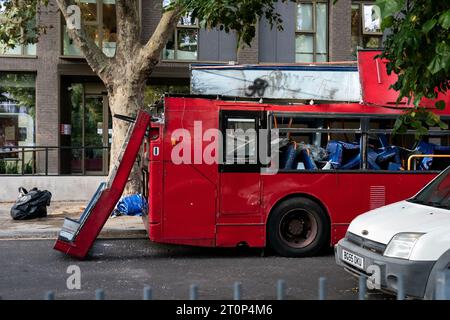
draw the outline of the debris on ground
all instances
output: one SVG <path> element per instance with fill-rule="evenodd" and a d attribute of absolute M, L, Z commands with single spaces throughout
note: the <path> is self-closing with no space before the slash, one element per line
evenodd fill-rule
<path fill-rule="evenodd" d="M 141 216 L 146 213 L 148 209 L 148 205 L 146 199 L 140 194 L 132 194 L 130 195 L 122 196 L 112 214 L 112 218 L 113 217 L 124 215 L 129 216 Z"/>
<path fill-rule="evenodd" d="M 47 216 L 47 208 L 50 204 L 51 199 L 52 195 L 48 190 L 38 190 L 37 188 L 33 188 L 29 191 L 22 187 L 19 187 L 19 194 L 18 198 L 14 204 L 11 208 L 10 212 L 11 216 L 14 220 L 26 220 L 45 217 Z"/>

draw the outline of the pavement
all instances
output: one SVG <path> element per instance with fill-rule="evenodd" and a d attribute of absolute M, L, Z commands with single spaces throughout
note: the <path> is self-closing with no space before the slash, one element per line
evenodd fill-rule
<path fill-rule="evenodd" d="M 10 209 L 14 203 L 8 202 L 4 202 L 0 203 L 0 240 L 11 239 L 56 239 L 61 228 L 65 217 L 76 219 L 80 217 L 87 203 L 75 201 L 71 202 L 58 202 L 52 201 L 50 206 L 47 209 L 48 215 L 44 218 L 40 218 L 29 220 L 24 220 L 16 221 L 11 218 L 10 213 Z M 101 231 L 99 238 L 147 238 L 147 234 L 141 217 L 126 216 L 110 217 Z"/>

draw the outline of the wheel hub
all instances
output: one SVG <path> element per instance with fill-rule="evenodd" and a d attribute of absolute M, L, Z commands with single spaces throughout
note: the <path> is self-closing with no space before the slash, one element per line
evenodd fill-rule
<path fill-rule="evenodd" d="M 286 213 L 283 217 L 280 222 L 279 230 L 281 239 L 284 242 L 289 246 L 295 248 L 303 248 L 309 245 L 313 242 L 317 235 L 318 229 L 317 222 L 315 219 L 313 214 L 306 210 L 298 208 L 300 209 L 293 209 Z"/>
<path fill-rule="evenodd" d="M 304 223 L 303 221 L 299 219 L 295 219 L 290 222 L 289 225 L 288 229 L 291 234 L 297 236 L 299 235 L 303 232 L 304 228 Z"/>

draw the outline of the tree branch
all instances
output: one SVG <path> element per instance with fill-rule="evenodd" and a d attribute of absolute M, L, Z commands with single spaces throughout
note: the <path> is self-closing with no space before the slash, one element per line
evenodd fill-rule
<path fill-rule="evenodd" d="M 167 41 L 172 34 L 177 24 L 181 14 L 182 10 L 181 6 L 177 6 L 172 9 L 164 12 L 159 23 L 150 39 L 140 51 L 139 58 L 139 66 L 143 72 L 150 70 L 159 62 L 160 58 L 160 54 L 165 45 L 166 45 Z"/>
<path fill-rule="evenodd" d="M 112 64 L 111 59 L 106 56 L 91 37 L 88 34 L 83 26 L 79 30 L 75 29 L 67 30 L 69 36 L 73 39 L 84 55 L 88 64 L 93 70 L 102 80 L 105 84 L 109 82 L 109 78 Z M 58 6 L 66 21 L 69 17 L 67 11 L 67 7 L 71 4 L 66 0 L 56 0 Z M 82 20 L 80 24 L 83 24 Z"/>
<path fill-rule="evenodd" d="M 139 50 L 142 46 L 140 42 L 140 36 L 141 30 L 139 6 L 139 0 L 116 0 L 117 19 L 118 39 L 117 38 L 118 53 L 128 56 Z"/>

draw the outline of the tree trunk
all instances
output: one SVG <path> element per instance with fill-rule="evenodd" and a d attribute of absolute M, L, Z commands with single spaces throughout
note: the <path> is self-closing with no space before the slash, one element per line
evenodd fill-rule
<path fill-rule="evenodd" d="M 130 123 L 116 118 L 114 117 L 115 113 L 132 117 L 136 117 L 139 109 L 143 107 L 144 101 L 145 81 L 138 83 L 127 83 L 125 78 L 121 78 L 119 85 L 113 86 L 112 92 L 109 92 L 109 104 L 113 119 L 113 132 L 110 157 L 110 175 L 120 153 L 122 146 L 127 134 Z M 124 191 L 124 194 L 132 194 L 141 192 L 141 184 L 142 178 L 139 163 L 136 161 L 130 174 L 128 182 Z"/>
<path fill-rule="evenodd" d="M 112 115 L 119 114 L 135 117 L 139 109 L 143 107 L 145 86 L 148 78 L 155 65 L 159 62 L 160 54 L 173 31 L 183 10 L 182 5 L 177 5 L 173 8 L 164 12 L 153 34 L 145 45 L 141 45 L 141 29 L 139 15 L 139 1 L 116 0 L 117 20 L 117 42 L 115 58 L 108 58 L 89 35 L 83 24 L 81 29 L 68 29 L 69 36 L 75 41 L 76 45 L 80 48 L 92 70 L 99 76 L 107 88 L 110 108 Z M 113 118 L 113 133 L 110 157 L 110 177 L 129 127 L 129 123 Z M 129 193 L 135 193 L 140 192 L 140 184 L 142 180 L 139 166 L 135 164 L 124 192 Z M 65 19 L 70 21 L 71 17 L 67 9 L 73 1 L 65 0 L 56 0 L 58 6 Z"/>

